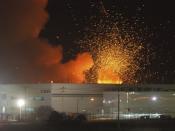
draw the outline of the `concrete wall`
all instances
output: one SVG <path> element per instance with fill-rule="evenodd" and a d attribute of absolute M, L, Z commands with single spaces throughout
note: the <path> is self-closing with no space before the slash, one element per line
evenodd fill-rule
<path fill-rule="evenodd" d="M 51 94 L 52 92 L 51 103 L 52 107 L 57 111 L 61 112 L 78 113 L 98 113 L 102 107 L 103 93 L 103 87 L 102 89 L 100 85 L 99 88 L 97 85 L 93 84 L 85 84 L 87 85 L 81 84 L 54 84 L 52 85 Z"/>
<path fill-rule="evenodd" d="M 19 117 L 19 107 L 17 106 L 17 102 L 19 99 L 23 99 L 25 101 L 25 105 L 21 108 L 23 116 L 29 114 L 33 113 L 35 110 L 37 108 L 41 106 L 51 106 L 50 104 L 51 99 L 50 95 L 50 84 L 1 84 L 0 87 L 0 119 L 7 119 L 7 115 L 8 117 L 8 119 L 17 119 L 15 118 Z"/>
<path fill-rule="evenodd" d="M 121 113 L 125 113 L 126 114 L 130 112 L 133 113 L 143 113 L 147 112 L 147 113 L 151 112 L 158 113 L 168 113 L 174 116 L 175 104 L 174 105 L 175 97 L 175 85 L 137 85 L 133 86 L 121 85 L 115 85 L 81 84 L 0 84 L 0 114 L 8 114 L 19 115 L 19 108 L 16 103 L 18 99 L 25 99 L 25 107 L 22 108 L 23 113 L 32 113 L 37 108 L 41 106 L 51 106 L 55 110 L 61 112 L 82 113 L 97 114 L 112 113 L 116 114 L 117 112 L 118 101 L 117 92 L 118 88 L 123 89 L 120 93 L 120 109 Z M 158 97 L 156 101 L 152 101 L 150 98 L 154 96 Z M 150 91 L 144 91 L 148 89 Z"/>
<path fill-rule="evenodd" d="M 120 114 L 159 114 L 170 115 L 173 117 L 175 117 L 175 103 L 174 105 L 175 99 L 175 92 L 173 91 L 161 91 L 157 92 L 153 91 L 152 92 L 148 92 L 144 91 L 146 92 L 120 92 Z M 104 97 L 103 105 L 105 113 L 114 114 L 117 112 L 118 112 L 118 93 L 116 92 L 104 92 Z"/>

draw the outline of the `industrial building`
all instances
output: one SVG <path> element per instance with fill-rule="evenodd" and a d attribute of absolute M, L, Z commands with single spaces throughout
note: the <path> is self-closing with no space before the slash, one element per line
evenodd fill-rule
<path fill-rule="evenodd" d="M 88 115 L 92 119 L 114 119 L 118 118 L 123 119 L 129 119 L 138 118 L 144 115 L 149 115 L 152 117 L 156 117 L 161 114 L 170 115 L 175 118 L 175 103 L 174 105 L 175 97 L 175 85 L 135 85 L 131 86 L 125 85 L 118 85 L 96 84 L 59 84 L 52 83 L 48 84 L 0 84 L 0 106 L 1 120 L 7 119 L 10 120 L 15 120 L 25 116 L 29 116 L 35 113 L 36 109 L 42 106 L 46 106 L 51 107 L 55 110 L 59 112 L 74 113 L 84 113 Z"/>

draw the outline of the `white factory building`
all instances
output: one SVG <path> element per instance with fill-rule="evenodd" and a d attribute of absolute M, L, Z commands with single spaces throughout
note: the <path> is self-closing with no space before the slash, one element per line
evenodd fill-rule
<path fill-rule="evenodd" d="M 111 118 L 115 119 L 119 114 L 121 119 L 138 117 L 145 114 L 149 114 L 153 117 L 160 114 L 166 114 L 175 117 L 175 103 L 174 105 L 175 97 L 175 85 L 136 85 L 130 86 L 124 85 L 90 84 L 56 84 L 53 83 L 49 84 L 0 84 L 0 113 L 1 119 L 9 119 L 15 119 L 19 118 L 19 115 L 26 116 L 31 114 L 35 114 L 36 109 L 42 106 L 48 106 L 59 112 L 74 113 L 85 113 L 95 118 L 111 119 Z"/>

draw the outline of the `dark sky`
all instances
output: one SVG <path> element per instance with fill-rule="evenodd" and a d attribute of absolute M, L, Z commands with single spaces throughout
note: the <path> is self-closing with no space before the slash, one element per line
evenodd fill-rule
<path fill-rule="evenodd" d="M 116 20 L 117 14 L 122 14 L 121 16 L 130 21 L 131 25 L 138 20 L 138 24 L 140 29 L 144 31 L 145 30 L 147 35 L 154 34 L 150 37 L 145 36 L 140 33 L 140 37 L 145 37 L 145 46 L 149 46 L 154 54 L 150 59 L 151 63 L 144 72 L 145 73 L 150 74 L 148 73 L 155 74 L 150 78 L 155 82 L 175 82 L 175 44 L 175 10 L 173 0 L 139 0 L 103 0 L 104 7 L 112 17 Z M 49 0 L 49 3 L 47 9 L 49 13 L 49 20 L 44 30 L 42 31 L 41 36 L 49 39 L 50 42 L 54 44 L 62 44 L 64 49 L 64 59 L 65 61 L 74 56 L 80 51 L 75 41 L 81 38 L 85 28 L 87 28 L 91 23 L 90 19 L 93 18 L 98 19 L 102 19 L 103 13 L 101 10 L 100 0 Z"/>
<path fill-rule="evenodd" d="M 95 62 L 95 53 L 91 52 L 91 54 L 84 51 L 89 51 L 89 47 L 82 45 L 88 43 L 84 38 L 93 36 L 97 32 L 104 35 L 106 40 L 105 31 L 112 30 L 108 28 L 116 22 L 120 32 L 119 36 L 124 37 L 126 36 L 125 32 L 129 33 L 130 37 L 139 38 L 144 45 L 144 49 L 141 55 L 141 61 L 134 63 L 139 64 L 140 70 L 134 74 L 137 78 L 134 80 L 139 80 L 143 83 L 175 83 L 175 30 L 175 10 L 173 0 L 102 0 L 25 0 L 0 0 L 0 79 L 0 83 L 29 83 L 48 82 L 52 81 L 57 82 L 85 82 L 87 74 L 85 76 L 84 72 L 90 69 L 93 62 L 92 56 Z M 85 48 L 80 47 L 79 41 L 81 40 L 84 42 L 81 46 Z M 99 31 L 99 25 L 103 29 Z M 136 43 L 141 43 L 137 39 Z M 92 74 L 96 73 L 93 69 Z M 81 62 L 85 62 L 87 64 L 82 64 Z M 97 36 L 101 38 L 98 33 Z M 74 73 L 77 69 L 78 72 Z M 99 43 L 98 46 L 102 46 Z"/>

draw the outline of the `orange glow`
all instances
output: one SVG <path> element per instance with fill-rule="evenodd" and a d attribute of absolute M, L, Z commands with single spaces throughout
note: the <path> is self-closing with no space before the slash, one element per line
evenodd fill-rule
<path fill-rule="evenodd" d="M 94 64 L 93 61 L 92 56 L 87 52 L 83 52 L 85 53 L 78 54 L 75 60 L 72 60 L 64 64 L 63 63 L 64 69 L 62 68 L 64 72 L 62 73 L 63 75 L 65 71 L 67 74 L 67 81 L 65 82 L 77 83 L 81 83 L 85 82 L 85 72 L 90 69 L 93 65 Z"/>
<path fill-rule="evenodd" d="M 124 82 L 119 78 L 121 77 L 116 76 L 116 75 L 113 71 L 108 69 L 109 70 L 99 70 L 98 74 L 98 78 L 97 83 L 100 84 L 121 84 Z"/>
<path fill-rule="evenodd" d="M 93 65 L 94 64 L 93 61 L 92 56 L 87 52 L 82 53 L 78 54 L 76 58 L 67 62 L 68 63 L 61 64 L 63 63 L 58 63 L 55 67 L 57 75 L 55 78 L 57 80 L 55 80 L 56 82 L 67 83 L 84 83 L 85 81 L 85 72 L 90 69 Z"/>
<path fill-rule="evenodd" d="M 114 23 L 111 21 L 104 21 L 102 20 L 101 22 L 94 25 L 95 29 L 96 30 L 92 29 L 92 33 L 85 36 L 85 39 L 80 41 L 81 46 L 85 49 L 89 49 L 89 52 L 92 54 L 94 62 L 93 68 L 91 68 L 87 74 L 87 80 L 93 83 L 106 84 L 121 84 L 126 83 L 131 84 L 136 82 L 138 80 L 135 80 L 137 71 L 141 70 L 142 68 L 140 65 L 144 57 L 144 54 L 142 54 L 144 51 L 143 41 L 133 29 L 127 28 L 121 28 L 126 26 L 125 25 L 125 24 L 120 27 L 119 27 L 118 23 Z M 85 47 L 83 46 L 86 45 Z"/>

